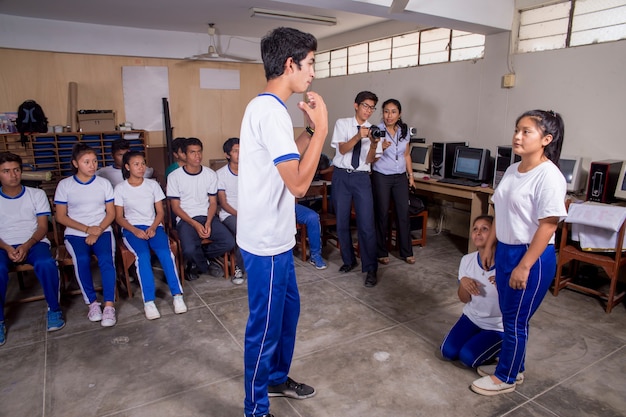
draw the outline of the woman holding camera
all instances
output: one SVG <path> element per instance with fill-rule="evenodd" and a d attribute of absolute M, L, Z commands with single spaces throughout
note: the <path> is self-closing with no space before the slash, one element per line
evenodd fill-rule
<path fill-rule="evenodd" d="M 390 197 L 393 198 L 395 208 L 397 233 L 396 239 L 399 250 L 400 257 L 410 264 L 415 264 L 412 248 L 408 201 L 409 203 L 409 186 L 414 187 L 414 181 L 409 150 L 410 137 L 407 124 L 402 121 L 401 116 L 402 107 L 399 101 L 395 99 L 388 99 L 383 104 L 383 122 L 377 126 L 385 135 L 381 138 L 383 153 L 372 165 L 372 178 L 377 246 L 377 257 L 379 262 L 386 265 L 390 262 L 387 247 Z"/>

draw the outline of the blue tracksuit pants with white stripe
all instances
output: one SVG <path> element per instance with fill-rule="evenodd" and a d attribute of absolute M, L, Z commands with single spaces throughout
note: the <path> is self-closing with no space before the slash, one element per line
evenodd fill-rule
<path fill-rule="evenodd" d="M 531 268 L 525 290 L 512 289 L 508 284 L 513 270 L 518 264 L 528 249 L 528 245 L 509 245 L 498 242 L 495 255 L 496 277 L 500 308 L 502 313 L 504 329 L 504 336 L 498 364 L 496 369 L 495 376 L 502 381 L 510 384 L 515 383 L 517 374 L 524 371 L 524 366 L 530 319 L 536 311 L 547 292 L 555 275 L 556 267 L 556 256 L 554 246 L 549 244 L 535 264 Z"/>
<path fill-rule="evenodd" d="M 65 235 L 65 245 L 73 260 L 75 274 L 81 290 L 85 304 L 90 304 L 96 301 L 96 293 L 94 289 L 92 273 L 91 272 L 91 255 L 95 254 L 97 258 L 102 280 L 103 294 L 103 298 L 105 302 L 115 302 L 116 273 L 114 261 L 115 247 L 115 243 L 113 235 L 111 231 L 106 231 L 101 234 L 93 245 L 87 245 L 85 237 L 69 235 Z"/>
<path fill-rule="evenodd" d="M 269 412 L 268 386 L 283 384 L 287 379 L 295 346 L 296 330 L 300 309 L 300 299 L 297 285 L 292 251 L 273 256 L 256 256 L 242 249 L 241 251 L 248 277 L 249 316 L 246 329 L 244 358 L 245 372 L 245 393 L 244 410 L 247 417 L 261 416 Z"/>

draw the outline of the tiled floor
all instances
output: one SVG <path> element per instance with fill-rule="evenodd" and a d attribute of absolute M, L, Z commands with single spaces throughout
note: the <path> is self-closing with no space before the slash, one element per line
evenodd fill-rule
<path fill-rule="evenodd" d="M 272 412 L 278 417 L 445 416 L 626 416 L 626 310 L 622 304 L 607 316 L 596 299 L 566 290 L 557 297 L 548 294 L 531 323 L 525 382 L 513 393 L 489 398 L 473 394 L 468 387 L 477 376 L 475 372 L 437 358 L 438 343 L 461 312 L 462 305 L 456 298 L 456 269 L 466 242 L 430 233 L 426 248 L 414 248 L 418 262 L 411 266 L 393 257 L 390 265 L 379 267 L 380 284 L 372 289 L 364 288 L 362 272 L 337 273 L 341 262 L 338 250 L 328 245 L 324 251 L 330 267 L 322 272 L 296 259 L 302 306 L 296 350 L 291 375 L 316 387 L 316 397 L 302 401 L 272 398 Z M 81 296 L 73 296 L 63 304 L 68 325 L 60 331 L 46 334 L 44 301 L 7 306 L 8 342 L 0 348 L 0 416 L 206 416 L 217 417 L 242 416 L 243 388 L 243 337 L 247 314 L 246 287 L 234 287 L 227 279 L 202 279 L 185 285 L 188 314 L 174 315 L 167 287 L 160 281 L 157 304 L 163 317 L 152 322 L 144 319 L 141 297 L 118 302 L 118 325 L 109 329 L 88 321 Z M 17 285 L 13 279 L 8 299 L 17 298 Z"/>

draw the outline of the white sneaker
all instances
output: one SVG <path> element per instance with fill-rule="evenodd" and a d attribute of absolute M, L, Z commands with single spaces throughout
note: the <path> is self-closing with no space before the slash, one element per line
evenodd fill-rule
<path fill-rule="evenodd" d="M 239 266 L 235 266 L 235 272 L 231 280 L 233 284 L 238 285 L 240 285 L 244 283 L 244 276 L 243 272 Z"/>
<path fill-rule="evenodd" d="M 182 294 L 178 294 L 173 297 L 174 312 L 177 314 L 182 314 L 187 312 L 187 307 L 183 299 L 183 298 Z"/>
<path fill-rule="evenodd" d="M 111 327 L 115 325 L 116 323 L 116 315 L 115 308 L 111 306 L 105 306 L 105 307 L 102 314 L 101 326 L 106 327 Z"/>
<path fill-rule="evenodd" d="M 102 320 L 102 311 L 100 307 L 100 303 L 96 301 L 95 301 L 89 305 L 88 319 L 92 322 L 97 322 Z"/>
<path fill-rule="evenodd" d="M 144 309 L 145 315 L 148 320 L 152 320 L 160 318 L 161 316 L 154 302 L 155 301 L 149 301 L 144 304 Z"/>
<path fill-rule="evenodd" d="M 513 392 L 517 386 L 514 382 L 513 384 L 501 383 L 497 384 L 492 381 L 491 376 L 483 376 L 472 383 L 470 387 L 472 391 L 482 395 L 488 396 L 492 396 L 505 393 Z"/>
<path fill-rule="evenodd" d="M 497 364 L 492 364 L 488 365 L 482 365 L 477 368 L 476 367 L 477 373 L 481 376 L 487 376 L 494 375 L 495 373 Z M 520 385 L 524 382 L 524 374 L 519 372 L 516 378 L 515 384 Z"/>

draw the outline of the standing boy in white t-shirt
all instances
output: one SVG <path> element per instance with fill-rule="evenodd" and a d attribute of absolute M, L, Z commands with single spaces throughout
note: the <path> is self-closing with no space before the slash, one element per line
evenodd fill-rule
<path fill-rule="evenodd" d="M 284 102 L 294 93 L 303 93 L 307 91 L 314 77 L 314 53 L 318 43 L 313 36 L 294 29 L 281 27 L 269 33 L 261 40 L 261 51 L 267 82 L 266 89 L 249 103 L 243 118 L 240 137 L 239 192 L 237 242 L 242 253 L 248 277 L 249 316 L 245 336 L 245 393 L 244 410 L 247 417 L 269 416 L 269 396 L 285 396 L 298 399 L 308 398 L 316 394 L 313 387 L 293 381 L 288 375 L 293 355 L 300 306 L 292 252 L 295 241 L 295 198 L 304 196 L 313 178 L 328 130 L 327 109 L 322 97 L 312 92 L 306 92 L 306 101 L 298 104 L 310 126 L 294 141 L 292 122 Z"/>

